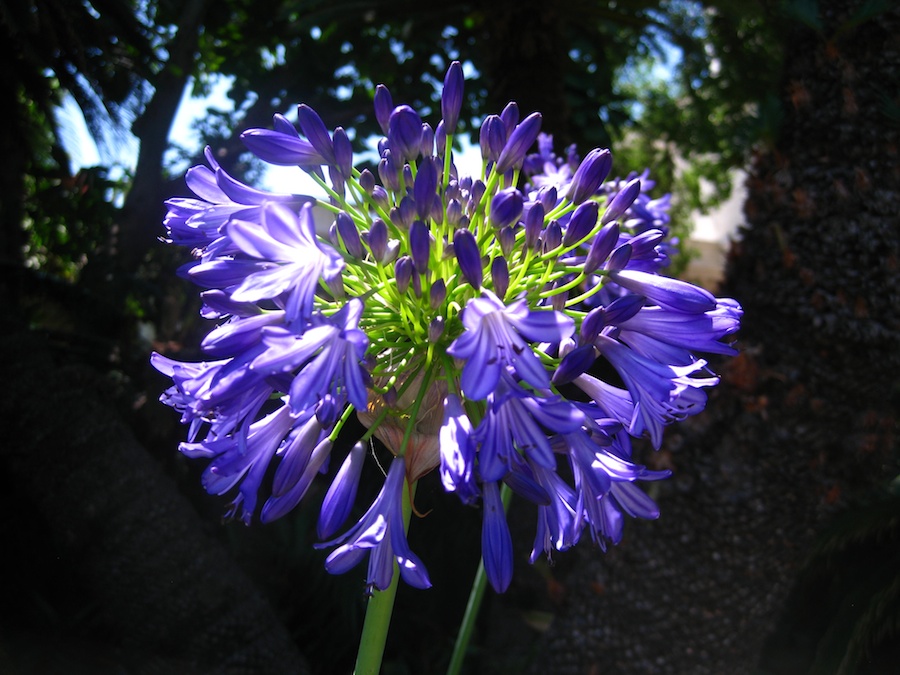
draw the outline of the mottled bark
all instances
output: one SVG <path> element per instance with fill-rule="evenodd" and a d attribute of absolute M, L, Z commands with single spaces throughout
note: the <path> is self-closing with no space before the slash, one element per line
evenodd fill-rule
<path fill-rule="evenodd" d="M 663 515 L 657 522 L 629 522 L 624 541 L 604 555 L 584 542 L 541 575 L 522 564 L 510 593 L 491 604 L 484 624 L 489 636 L 481 671 L 571 674 L 804 672 L 805 668 L 759 671 L 761 656 L 815 539 L 832 517 L 900 473 L 896 443 L 900 346 L 900 304 L 898 122 L 889 105 L 900 81 L 900 10 L 894 9 L 853 27 L 849 22 L 864 3 L 853 0 L 821 1 L 822 33 L 798 25 L 788 38 L 784 91 L 785 122 L 776 145 L 760 152 L 752 168 L 743 241 L 733 248 L 721 294 L 740 299 L 746 310 L 739 357 L 716 365 L 725 378 L 702 415 L 670 430 L 660 454 L 646 453 L 646 461 L 674 469 L 674 478 L 653 487 Z M 511 519 L 526 540 L 533 523 L 533 507 L 517 503 Z"/>

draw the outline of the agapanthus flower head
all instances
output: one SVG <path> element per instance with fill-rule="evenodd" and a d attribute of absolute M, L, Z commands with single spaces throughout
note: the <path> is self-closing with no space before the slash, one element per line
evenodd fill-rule
<path fill-rule="evenodd" d="M 532 558 L 574 546 L 585 529 L 601 548 L 620 539 L 625 517 L 655 518 L 659 510 L 638 484 L 665 477 L 633 461 L 629 438 L 645 436 L 658 448 L 665 426 L 704 409 L 707 388 L 718 382 L 698 353 L 734 354 L 726 339 L 740 328 L 740 304 L 660 273 L 668 262 L 668 199 L 648 195 L 654 184 L 647 172 L 610 180 L 611 150 L 592 149 L 580 161 L 573 147 L 557 158 L 550 137 L 540 134 L 541 114 L 522 116 L 516 103 L 485 117 L 479 133 L 483 170 L 476 176 L 460 176 L 451 154 L 463 99 L 462 67 L 455 61 L 447 71 L 440 108 L 444 119 L 427 121 L 408 105 L 396 105 L 386 86 L 374 89 L 374 117 L 382 131 L 376 171 L 355 169 L 349 135 L 301 103 L 296 126 L 278 114 L 271 129 L 248 129 L 242 136 L 247 148 L 266 163 L 300 165 L 327 193 L 323 199 L 257 190 L 224 173 L 208 151 L 209 166 L 190 169 L 186 180 L 195 197 L 169 200 L 165 225 L 169 242 L 190 247 L 197 258 L 179 272 L 203 288 L 203 316 L 217 322 L 200 345 L 208 361 L 182 362 L 156 354 L 151 363 L 174 382 L 162 397 L 190 428 L 181 452 L 207 462 L 202 484 L 210 493 L 232 495 L 230 515 L 269 522 L 294 510 L 342 448 L 336 441 L 354 415 L 366 428 L 343 459 L 322 504 L 318 524 L 330 572 L 343 573 L 368 558 L 367 587 L 384 590 L 391 582 L 395 561 L 405 582 L 421 588 L 431 585 L 424 564 L 406 542 L 405 505 L 416 481 L 437 468 L 443 488 L 484 511 L 482 546 L 487 577 L 498 592 L 510 586 L 513 550 L 503 508 L 509 490 L 536 504 L 537 527 Z M 386 474 L 380 493 L 356 523 L 349 523 L 364 465 L 375 454 Z M 616 384 L 600 379 L 603 362 L 619 375 Z M 317 229 L 315 212 L 333 222 Z"/>

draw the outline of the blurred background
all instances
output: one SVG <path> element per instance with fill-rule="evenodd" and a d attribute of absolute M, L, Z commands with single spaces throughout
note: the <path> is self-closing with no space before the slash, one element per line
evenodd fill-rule
<path fill-rule="evenodd" d="M 654 196 L 672 193 L 672 231 L 681 244 L 669 272 L 741 301 L 746 311 L 738 357 L 712 365 L 723 377 L 704 414 L 671 428 L 659 453 L 641 449 L 643 462 L 675 472 L 654 494 L 663 512 L 659 521 L 628 523 L 623 543 L 604 553 L 587 544 L 528 566 L 534 508 L 514 502 L 509 516 L 517 549 L 516 577 L 507 595 L 487 595 L 465 673 L 891 673 L 900 655 L 900 504 L 896 413 L 900 407 L 900 12 L 890 0 L 613 0 L 446 2 L 433 6 L 400 0 L 0 0 L 0 157 L 0 358 L 3 364 L 0 518 L 0 673 L 350 673 L 365 605 L 362 572 L 329 577 L 315 548 L 315 516 L 328 476 L 288 518 L 264 527 L 221 522 L 225 502 L 202 493 L 198 467 L 176 453 L 185 431 L 157 398 L 168 384 L 147 363 L 151 350 L 191 361 L 208 326 L 199 316 L 196 290 L 174 274 L 190 253 L 160 243 L 166 198 L 189 195 L 182 176 L 208 145 L 223 169 L 251 184 L 289 193 L 315 191 L 300 169 L 269 171 L 245 152 L 238 135 L 308 103 L 329 126 L 347 129 L 362 162 L 370 156 L 376 134 L 372 96 L 379 82 L 436 124 L 442 77 L 452 59 L 462 62 L 467 77 L 457 158 L 476 166 L 479 121 L 514 100 L 524 114 L 540 110 L 558 155 L 610 146 L 617 176 L 649 168 Z M 432 572 L 433 590 L 401 588 L 385 659 L 385 674 L 441 673 L 446 667 L 478 558 L 481 514 L 446 496 L 432 475 L 420 487 L 410 542 Z"/>

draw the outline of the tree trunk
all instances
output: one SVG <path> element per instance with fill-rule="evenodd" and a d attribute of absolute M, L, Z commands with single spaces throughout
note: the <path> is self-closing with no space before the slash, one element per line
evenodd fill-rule
<path fill-rule="evenodd" d="M 134 437 L 117 412 L 113 381 L 76 362 L 75 350 L 50 350 L 41 337 L 5 324 L 0 347 L 4 377 L 4 394 L 0 408 L 4 437 L 0 454 L 0 468 L 6 476 L 0 533 L 4 546 L 0 622 L 0 671 L 15 673 L 103 673 L 213 675 L 308 673 L 302 656 L 275 611 L 235 562 L 172 481 Z"/>
<path fill-rule="evenodd" d="M 140 144 L 134 179 L 122 208 L 119 230 L 113 238 L 112 251 L 121 269 L 130 273 L 143 261 L 150 247 L 156 244 L 165 210 L 164 201 L 173 195 L 166 194 L 167 185 L 162 172 L 163 156 L 168 146 L 168 137 L 193 67 L 200 29 L 211 0 L 192 0 L 185 5 L 179 22 L 178 31 L 169 48 L 169 58 L 164 69 L 153 81 L 154 93 L 140 117 L 134 124 L 132 130 Z"/>
<path fill-rule="evenodd" d="M 718 366 L 725 377 L 703 414 L 669 430 L 662 452 L 645 456 L 646 462 L 673 468 L 675 476 L 655 488 L 662 515 L 658 522 L 628 522 L 624 541 L 605 555 L 583 542 L 573 551 L 559 555 L 555 568 L 520 566 L 510 593 L 493 601 L 484 623 L 489 632 L 481 672 L 586 673 L 754 673 L 792 588 L 818 534 L 833 518 L 900 473 L 896 443 L 900 346 L 900 265 L 898 120 L 890 105 L 900 82 L 900 10 L 894 9 L 859 23 L 862 0 L 821 0 L 822 31 L 797 24 L 787 40 L 783 91 L 784 123 L 777 145 L 759 152 L 751 172 L 743 240 L 732 250 L 722 295 L 736 297 L 747 311 L 740 339 L 742 355 Z M 518 504 L 510 520 L 520 530 L 521 558 L 526 557 L 535 514 L 528 504 Z M 769 658 L 766 672 L 806 672 L 804 667 L 781 671 Z"/>

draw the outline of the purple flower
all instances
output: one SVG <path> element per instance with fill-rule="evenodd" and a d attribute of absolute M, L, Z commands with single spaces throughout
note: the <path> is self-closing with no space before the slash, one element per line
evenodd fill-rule
<path fill-rule="evenodd" d="M 251 349 L 228 359 L 199 363 L 179 362 L 155 353 L 151 357 L 151 363 L 160 372 L 171 377 L 174 384 L 160 397 L 163 403 L 182 413 L 181 423 L 190 425 L 188 439 L 193 440 L 198 437 L 201 428 L 208 424 L 208 437 L 213 438 L 229 434 L 253 417 L 274 391 L 273 385 L 249 369 L 249 363 L 261 349 L 257 344 Z"/>
<path fill-rule="evenodd" d="M 356 496 L 360 477 L 366 454 L 366 444 L 358 441 L 351 449 L 324 497 L 317 525 L 317 533 L 320 539 L 326 539 L 334 535 L 346 520 L 352 509 Z"/>
<path fill-rule="evenodd" d="M 336 166 L 336 161 L 333 142 L 324 123 L 316 112 L 304 103 L 298 106 L 298 122 L 304 135 L 329 166 Z"/>
<path fill-rule="evenodd" d="M 623 522 L 621 510 L 633 516 L 651 519 L 658 517 L 658 510 L 654 502 L 632 483 L 636 480 L 658 480 L 669 476 L 669 471 L 651 471 L 609 451 L 583 430 L 565 436 L 579 500 L 577 508 L 590 528 L 593 540 L 604 549 L 606 540 L 617 543 L 621 540 Z"/>
<path fill-rule="evenodd" d="M 663 427 L 672 422 L 700 412 L 705 408 L 706 396 L 698 388 L 716 385 L 718 377 L 692 378 L 690 374 L 703 369 L 706 361 L 698 360 L 688 366 L 673 366 L 662 364 L 642 356 L 616 340 L 600 335 L 593 341 L 596 347 L 618 372 L 631 395 L 635 405 L 629 432 L 639 436 L 643 430 L 647 430 L 654 448 L 660 448 Z"/>
<path fill-rule="evenodd" d="M 473 428 L 462 406 L 459 397 L 454 394 L 448 394 L 443 403 L 443 419 L 439 434 L 440 446 L 440 473 L 443 486 L 447 492 L 456 492 L 464 503 L 472 503 L 478 497 L 478 489 L 475 482 L 475 461 L 476 449 Z"/>
<path fill-rule="evenodd" d="M 201 481 L 208 494 L 221 495 L 241 483 L 238 495 L 232 503 L 229 515 L 236 514 L 240 509 L 242 521 L 249 524 L 255 510 L 259 489 L 270 461 L 293 423 L 288 406 L 282 406 L 274 412 L 249 426 L 246 434 L 221 437 L 197 443 L 181 443 L 178 449 L 189 458 L 208 458 L 212 460 L 203 473 Z"/>
<path fill-rule="evenodd" d="M 694 361 L 692 351 L 733 355 L 738 352 L 733 346 L 719 341 L 724 337 L 732 334 L 739 329 L 742 312 L 741 306 L 729 299 L 718 299 L 716 309 L 699 314 L 688 314 L 654 306 L 641 308 L 634 316 L 618 323 L 620 340 L 643 355 L 679 365 L 688 365 Z"/>
<path fill-rule="evenodd" d="M 630 270 L 610 271 L 610 278 L 617 284 L 633 292 L 646 297 L 661 306 L 677 312 L 692 313 L 701 313 L 713 310 L 717 307 L 717 302 L 714 296 L 704 289 L 686 282 L 656 274 L 646 272 Z"/>
<path fill-rule="evenodd" d="M 483 515 L 482 538 L 482 554 L 486 576 L 497 593 L 505 592 L 511 581 L 513 570 L 513 555 L 512 542 L 497 482 L 491 481 L 483 484 Z"/>
<path fill-rule="evenodd" d="M 394 457 L 382 489 L 368 510 L 350 530 L 336 539 L 316 546 L 322 548 L 338 544 L 337 548 L 326 558 L 325 567 L 330 574 L 341 574 L 356 566 L 368 553 L 369 563 L 366 583 L 368 587 L 383 590 L 391 584 L 394 561 L 398 563 L 402 579 L 411 586 L 422 589 L 431 587 L 431 583 L 424 565 L 411 550 L 406 539 L 402 511 L 402 492 L 404 485 L 405 463 L 403 457 Z"/>
<path fill-rule="evenodd" d="M 320 279 L 333 279 L 341 273 L 345 265 L 339 253 L 329 246 L 317 241 L 311 205 L 304 205 L 299 215 L 281 204 L 266 204 L 262 210 L 259 223 L 233 219 L 225 227 L 226 234 L 242 252 L 252 258 L 277 264 L 271 267 L 250 273 L 231 293 L 231 299 L 240 302 L 255 302 L 285 295 L 284 306 L 288 322 L 296 319 L 305 320 L 312 312 L 313 299 Z"/>
<path fill-rule="evenodd" d="M 222 227 L 231 218 L 237 216 L 251 220 L 257 218 L 263 204 L 267 202 L 282 202 L 299 209 L 302 204 L 313 201 L 312 197 L 264 192 L 243 184 L 230 176 L 221 169 L 210 149 L 206 147 L 204 151 L 209 167 L 198 165 L 189 169 L 185 177 L 186 185 L 198 198 L 172 198 L 165 203 L 168 209 L 164 222 L 169 242 L 196 249 L 207 249 L 214 241 L 222 239 Z"/>
<path fill-rule="evenodd" d="M 549 388 L 550 380 L 546 369 L 523 338 L 537 342 L 555 343 L 574 334 L 574 323 L 572 319 L 557 311 L 532 311 L 524 300 L 517 301 L 507 307 L 492 292 L 485 290 L 481 298 L 469 300 L 462 314 L 462 321 L 466 331 L 451 344 L 447 351 L 453 357 L 466 360 L 461 377 L 462 390 L 467 397 L 475 400 L 482 399 L 497 386 L 502 369 L 507 365 L 511 366 L 522 379 L 537 388 Z"/>
<path fill-rule="evenodd" d="M 254 359 L 251 366 L 254 371 L 267 375 L 297 371 L 289 388 L 290 405 L 295 412 L 304 411 L 328 394 L 342 401 L 348 401 L 358 409 L 366 409 L 368 400 L 362 363 L 368 344 L 368 336 L 357 328 L 364 304 L 354 297 L 333 317 L 327 319 L 316 317 L 310 327 L 300 334 L 288 326 L 265 328 L 261 336 L 266 349 Z"/>
<path fill-rule="evenodd" d="M 513 468 L 518 452 L 523 452 L 527 458 L 539 465 L 549 468 L 555 467 L 555 460 L 546 429 L 553 433 L 567 433 L 579 428 L 584 421 L 584 414 L 571 403 L 560 397 L 541 397 L 526 391 L 513 380 L 509 373 L 505 372 L 503 376 L 488 395 L 485 415 L 475 432 L 475 437 L 480 446 L 479 457 L 479 469 L 481 477 L 486 481 L 503 479 Z"/>
<path fill-rule="evenodd" d="M 241 139 L 250 152 L 267 163 L 283 166 L 298 166 L 308 169 L 316 169 L 328 163 L 326 159 L 309 141 L 302 139 L 292 125 L 283 116 L 277 115 L 275 120 L 277 129 L 273 130 L 258 128 L 248 129 L 241 134 Z"/>
<path fill-rule="evenodd" d="M 259 191 L 225 174 L 207 148 L 208 166 L 193 167 L 186 176 L 191 198 L 169 200 L 165 224 L 169 241 L 191 247 L 194 258 L 177 272 L 203 288 L 201 315 L 216 323 L 199 345 L 208 362 L 184 363 L 155 354 L 150 361 L 173 382 L 161 398 L 189 427 L 183 454 L 207 460 L 202 483 L 211 494 L 230 494 L 230 515 L 269 522 L 295 509 L 329 465 L 334 440 L 353 431 L 347 420 L 357 420 L 369 429 L 348 453 L 323 499 L 317 525 L 319 539 L 331 539 L 325 568 L 336 575 L 368 560 L 367 590 L 388 588 L 397 563 L 406 582 L 420 589 L 431 586 L 427 571 L 406 540 L 406 488 L 437 467 L 443 487 L 469 505 L 483 499 L 482 556 L 487 577 L 498 593 L 508 589 L 515 562 L 500 483 L 537 506 L 537 527 L 530 559 L 575 545 L 586 528 L 601 547 L 620 540 L 625 516 L 655 518 L 659 509 L 636 483 L 665 477 L 632 461 L 632 436 L 646 435 L 659 448 L 665 425 L 703 410 L 707 387 L 718 382 L 695 352 L 735 353 L 725 339 L 737 331 L 742 312 L 738 303 L 657 273 L 670 259 L 668 201 L 643 194 L 654 186 L 647 171 L 609 181 L 610 150 L 594 149 L 580 161 L 573 145 L 557 156 L 536 112 L 522 120 L 516 103 L 485 117 L 478 137 L 484 162 L 476 176 L 459 175 L 448 140 L 457 133 L 463 101 L 463 67 L 455 60 L 446 72 L 437 129 L 378 84 L 374 94 L 375 117 L 385 136 L 377 140 L 377 170 L 355 170 L 350 136 L 339 126 L 332 133 L 313 108 L 300 104 L 296 125 L 277 114 L 270 129 L 250 129 L 241 136 L 250 150 L 268 163 L 301 166 L 329 191 L 323 200 Z M 378 495 L 357 523 L 349 523 L 372 436 L 395 454 Z M 600 359 L 619 376 L 620 387 L 589 373 Z M 330 214 L 330 223 L 317 232 L 311 201 Z M 524 170 L 526 190 L 512 185 Z M 536 140 L 539 153 L 527 155 Z"/>
<path fill-rule="evenodd" d="M 535 478 L 549 496 L 549 502 L 538 506 L 538 513 L 536 534 L 529 562 L 533 563 L 543 551 L 549 557 L 551 550 L 564 551 L 577 543 L 580 537 L 581 522 L 578 503 L 578 494 L 556 472 L 537 465 L 531 465 Z"/>
<path fill-rule="evenodd" d="M 331 429 L 323 427 L 317 416 L 313 416 L 301 426 L 296 425 L 277 453 L 282 458 L 274 474 L 270 497 L 266 501 L 260 513 L 260 522 L 269 523 L 285 515 L 297 505 L 310 488 L 314 479 L 330 456 L 332 441 L 327 437 Z"/>

